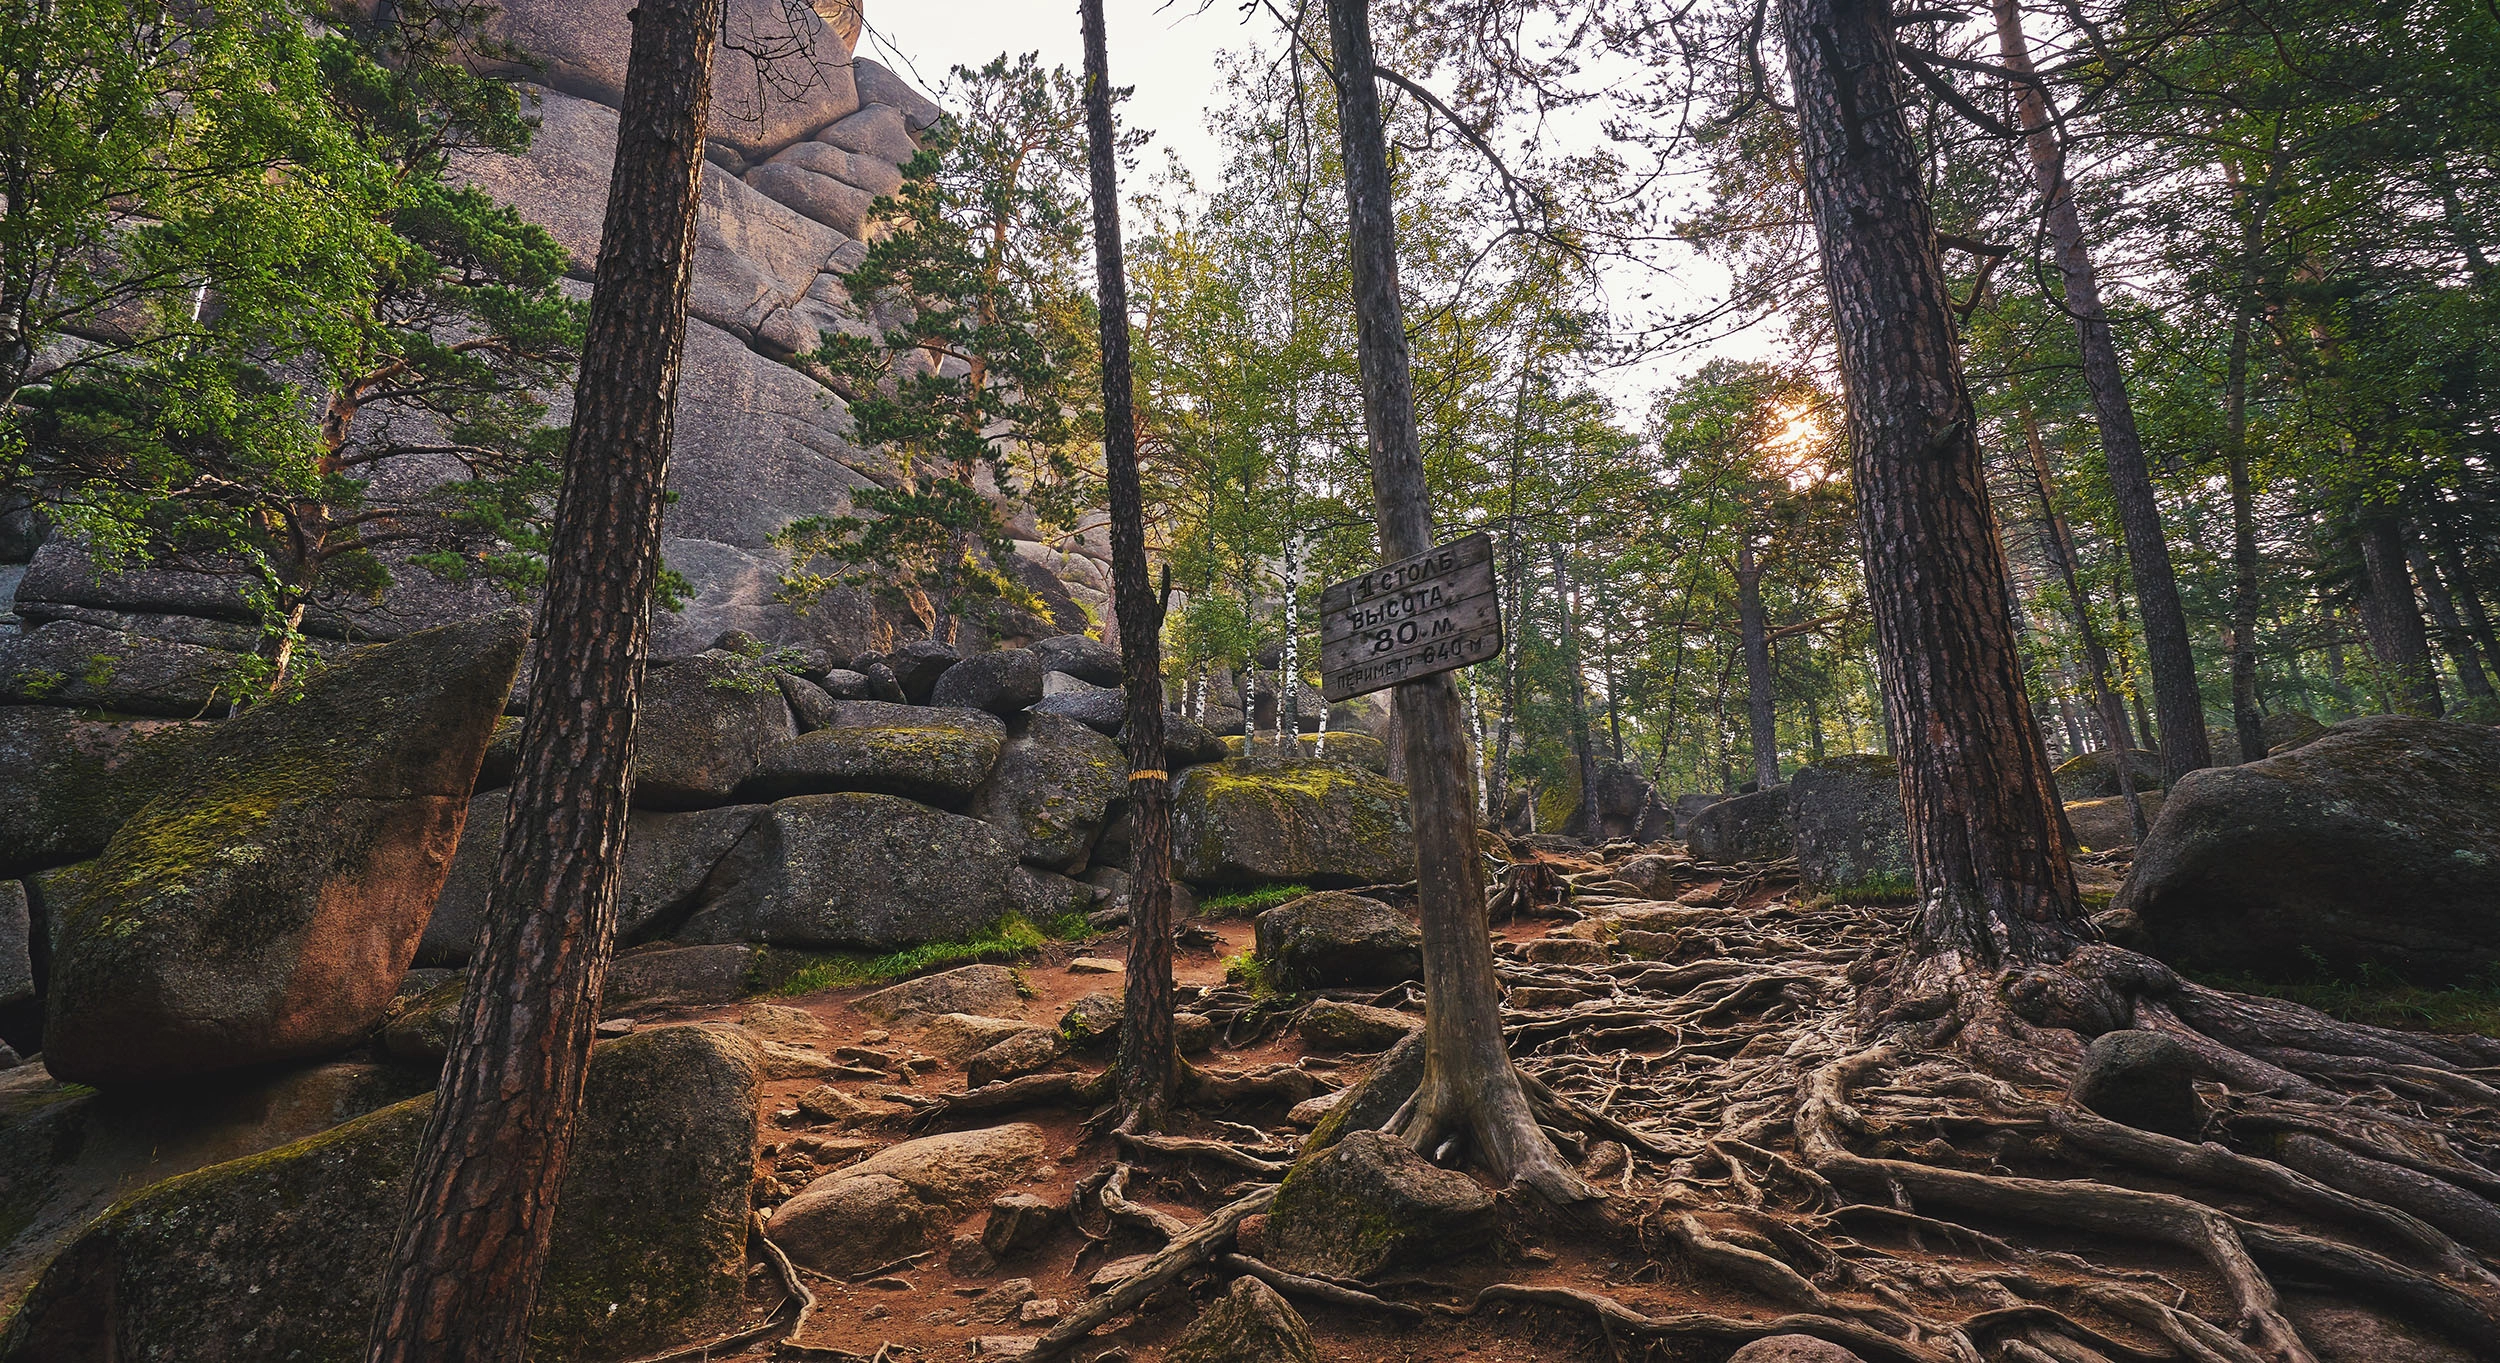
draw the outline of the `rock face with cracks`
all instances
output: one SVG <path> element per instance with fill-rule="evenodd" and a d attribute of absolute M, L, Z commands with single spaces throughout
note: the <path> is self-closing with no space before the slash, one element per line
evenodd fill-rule
<path fill-rule="evenodd" d="M 1301 1161 L 1287 1178 L 1271 1210 L 1265 1238 L 1269 1261 L 1289 1272 L 1365 1278 L 1397 1266 L 1430 1262 L 1460 1254 L 1483 1244 L 1493 1232 L 1493 1199 L 1466 1174 L 1436 1167 L 1392 1137 L 1377 1131 L 1353 1131 L 1326 1151 Z"/>
<path fill-rule="evenodd" d="M 2464 983 L 2500 967 L 2500 730 L 2462 723 L 2389 714 L 2348 721 L 2303 747 L 2258 762 L 2191 773 L 2170 792 L 2113 907 L 2135 917 L 2156 954 L 2180 962 L 2296 979 L 2322 957 L 2337 971 L 2379 965 L 2420 986 Z"/>
<path fill-rule="evenodd" d="M 316 676 L 293 703 L 260 707 L 222 725 L 199 745 L 191 781 L 154 798 L 117 832 L 100 857 L 62 878 L 47 1006 L 46 1062 L 55 1075 L 104 1087 L 338 1052 L 379 1021 L 414 953 L 457 844 L 482 753 L 517 669 L 527 622 L 514 612 L 418 634 L 361 652 Z"/>
<path fill-rule="evenodd" d="M 632 799 L 639 809 L 693 809 L 725 804 L 772 746 L 797 736 L 789 707 L 772 677 L 736 656 L 716 651 L 653 665 L 647 674 L 636 719 Z"/>
<path fill-rule="evenodd" d="M 359 1357 L 404 1204 L 415 1153 L 433 1100 L 429 1095 L 378 1111 L 306 1140 L 167 1181 L 116 1205 L 52 1260 L 0 1337 L 0 1360 L 12 1363 L 238 1363 Z M 751 1045 L 728 1029 L 688 1027 L 643 1031 L 595 1049 L 531 1327 L 531 1357 L 546 1360 L 614 1360 L 706 1336 L 740 1309 L 760 1081 Z"/>

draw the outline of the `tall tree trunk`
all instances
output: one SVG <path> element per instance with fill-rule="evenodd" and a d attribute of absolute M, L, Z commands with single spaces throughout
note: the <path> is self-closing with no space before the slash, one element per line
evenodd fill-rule
<path fill-rule="evenodd" d="M 1924 903 L 1913 935 L 1930 977 L 2063 957 L 2096 934 L 2079 907 L 2046 752 L 2030 713 L 2002 585 L 2006 574 L 1928 204 L 1921 193 L 1920 158 L 1900 102 L 1889 10 L 1857 0 L 1786 0 L 1782 14 L 1806 179 L 1838 346 L 1869 596 L 1894 733 L 1916 738 L 1898 750 L 1913 869 Z"/>
<path fill-rule="evenodd" d="M 2045 529 L 2044 543 L 2065 588 L 2074 625 L 2083 647 L 2094 700 L 2113 763 L 2113 769 L 2139 845 L 2149 828 L 2127 755 L 2129 731 L 2125 709 L 2111 684 L 2108 656 L 2090 612 L 2076 564 L 2076 554 L 2068 525 L 2054 503 L 2052 472 L 2032 411 L 2025 406 L 2021 416 Z"/>
<path fill-rule="evenodd" d="M 2455 664 L 2461 687 L 2468 703 L 2488 710 L 2494 698 L 2493 684 L 2485 672 L 2451 594 L 2434 565 L 2419 535 L 2407 534 L 2409 562 L 2439 628 L 2441 644 Z"/>
<path fill-rule="evenodd" d="M 2387 684 L 2390 707 L 2403 712 L 2439 717 L 2444 710 L 2425 626 L 2414 596 L 2399 522 L 2393 508 L 2370 508 L 2359 514 L 2354 529 L 2365 575 L 2361 600 L 2364 629 Z"/>
<path fill-rule="evenodd" d="M 1570 736 L 1580 777 L 1581 798 L 1564 825 L 1563 833 L 1596 840 L 1599 822 L 1595 808 L 1597 779 L 1579 633 L 1565 554 L 1559 540 L 1548 541 L 1549 559 L 1555 579 L 1555 599 L 1570 708 Z"/>
<path fill-rule="evenodd" d="M 533 686 L 483 938 L 470 966 L 459 1020 L 411 1180 L 409 1204 L 382 1285 L 367 1348 L 368 1363 L 516 1363 L 521 1358 L 580 1099 L 612 941 L 638 689 L 648 646 L 668 457 L 693 255 L 704 133 L 723 0 L 638 0 L 616 152 L 533 659 Z"/>
<path fill-rule="evenodd" d="M 1418 1091 L 1394 1121 L 1400 1137 L 1421 1150 L 1464 1136 L 1477 1160 L 1503 1181 L 1522 1184 L 1558 1203 L 1596 1196 L 1568 1168 L 1536 1122 L 1504 1043 L 1459 703 L 1451 675 L 1443 673 L 1397 686 L 1394 697 L 1416 838 L 1426 991 L 1426 1066 Z M 1398 279 L 1394 199 L 1375 75 L 1367 0 L 1328 0 L 1345 180 L 1359 360 L 1374 498 L 1384 556 L 1393 560 L 1424 553 L 1431 543 L 1430 501 L 1413 413 L 1412 380 Z"/>
<path fill-rule="evenodd" d="M 2249 357 L 2255 300 L 2255 257 L 2273 180 L 2270 176 L 2267 186 L 2242 206 L 2241 266 L 2226 373 L 2226 448 L 2233 537 L 2231 672 L 2234 726 L 2242 762 L 2259 761 L 2267 755 L 2258 691 L 2256 632 L 2259 612 L 2259 565 L 2247 431 Z"/>
<path fill-rule="evenodd" d="M 2493 668 L 2500 668 L 2500 638 L 2486 609 L 2450 526 L 2441 521 L 2434 521 L 2425 527 L 2425 534 L 2433 539 L 2441 572 L 2462 609 L 2470 632 L 2481 648 L 2485 659 Z"/>
<path fill-rule="evenodd" d="M 2165 765 L 2172 780 L 2212 763 L 2185 617 L 2159 511 L 2092 258 L 2086 246 L 2065 165 L 2065 154 L 2040 85 L 2019 78 L 2015 85 L 2017 108 L 2045 206 L 2044 224 L 2056 256 L 2068 309 L 2076 325 L 2085 381 L 2093 401 L 2144 624 L 2147 664 L 2152 677 Z M 2019 0 L 1992 0 L 2003 63 L 2021 78 L 2033 71 L 2020 24 Z"/>
<path fill-rule="evenodd" d="M 1080 0 L 1102 363 L 1105 443 L 1116 616 L 1120 634 L 1132 849 L 1129 945 L 1118 1059 L 1123 1131 L 1157 1130 L 1167 1118 L 1179 1065 L 1173 1025 L 1175 994 L 1171 916 L 1171 794 L 1166 770 L 1159 638 L 1163 609 L 1149 582 L 1136 444 L 1130 342 L 1117 183 L 1117 156 L 1102 0 Z"/>
<path fill-rule="evenodd" d="M 1759 588 L 1760 570 L 1750 538 L 1740 536 L 1735 573 L 1739 596 L 1740 630 L 1747 681 L 1749 728 L 1754 778 L 1759 787 L 1766 790 L 1780 782 L 1771 661 L 1767 630 Z"/>

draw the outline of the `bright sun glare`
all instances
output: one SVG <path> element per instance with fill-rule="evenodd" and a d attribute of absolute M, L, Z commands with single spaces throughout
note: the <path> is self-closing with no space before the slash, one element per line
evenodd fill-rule
<path fill-rule="evenodd" d="M 1819 454 L 1827 433 L 1820 414 L 1810 405 L 1800 400 L 1779 404 L 1772 412 L 1779 425 L 1763 442 L 1762 450 L 1780 469 L 1792 488 L 1802 490 L 1822 481 L 1830 474 Z"/>

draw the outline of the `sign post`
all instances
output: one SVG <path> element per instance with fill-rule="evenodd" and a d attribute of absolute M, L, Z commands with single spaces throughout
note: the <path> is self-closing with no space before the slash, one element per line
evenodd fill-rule
<path fill-rule="evenodd" d="M 1479 532 L 1326 588 L 1321 597 L 1323 695 L 1332 703 L 1498 656 L 1504 642 L 1493 569 L 1491 536 Z"/>

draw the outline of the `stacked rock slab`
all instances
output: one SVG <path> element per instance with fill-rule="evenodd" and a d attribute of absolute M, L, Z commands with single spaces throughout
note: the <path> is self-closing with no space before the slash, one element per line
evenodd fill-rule
<path fill-rule="evenodd" d="M 365 651 L 316 676 L 296 701 L 254 709 L 202 739 L 187 784 L 157 796 L 116 832 L 100 857 L 67 875 L 55 925 L 44 1056 L 54 1075 L 102 1087 L 335 1053 L 378 1022 L 413 955 L 459 839 L 483 751 L 516 672 L 527 623 L 514 612 L 427 632 Z"/>
<path fill-rule="evenodd" d="M 290 1145 L 170 1180 L 117 1204 L 52 1259 L 0 1336 L 0 1363 L 234 1363 L 358 1356 L 405 1202 L 415 1155 L 433 1100 L 426 1095 Z M 740 1313 L 761 1078 L 755 1047 L 732 1028 L 656 1028 L 598 1046 L 593 1055 L 530 1330 L 532 1357 L 553 1362 L 626 1358 L 703 1337 L 729 1324 Z"/>

